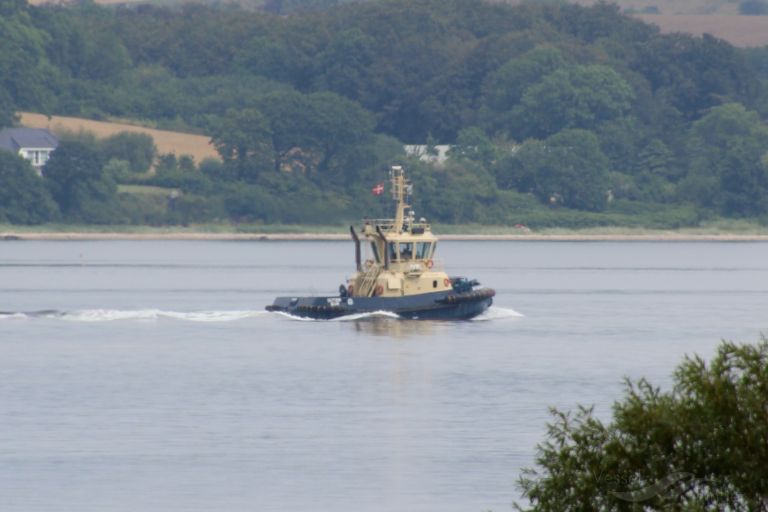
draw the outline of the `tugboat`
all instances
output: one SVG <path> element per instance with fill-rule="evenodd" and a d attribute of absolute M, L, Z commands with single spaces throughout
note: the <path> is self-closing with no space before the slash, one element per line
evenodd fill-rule
<path fill-rule="evenodd" d="M 283 312 L 295 316 L 314 319 L 330 319 L 353 314 L 380 312 L 390 312 L 407 319 L 469 319 L 482 313 L 491 306 L 495 291 L 489 288 L 478 288 L 478 281 L 460 277 L 450 277 L 435 264 L 434 256 L 438 238 L 431 232 L 431 227 L 423 217 L 417 221 L 409 204 L 412 187 L 401 166 L 393 166 L 390 171 L 392 194 L 396 206 L 395 219 L 365 219 L 361 234 L 370 245 L 371 259 L 361 260 L 361 238 L 351 225 L 350 232 L 355 245 L 356 273 L 339 287 L 339 294 L 334 296 L 302 297 L 277 297 L 272 305 L 265 307 L 269 311 Z M 382 192 L 380 184 L 373 192 Z"/>

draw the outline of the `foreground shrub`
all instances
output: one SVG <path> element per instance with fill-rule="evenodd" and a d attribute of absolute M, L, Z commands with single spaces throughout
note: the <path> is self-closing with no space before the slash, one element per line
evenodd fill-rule
<path fill-rule="evenodd" d="M 524 470 L 518 484 L 534 511 L 598 510 L 605 511 L 654 510 L 665 511 L 768 510 L 768 362 L 768 339 L 764 338 L 756 345 L 739 345 L 724 341 L 709 364 L 699 357 L 687 358 L 677 367 L 672 391 L 662 392 L 643 379 L 636 383 L 628 382 L 624 398 L 614 405 L 613 422 L 605 424 L 594 417 L 591 409 L 581 408 L 574 414 L 553 411 L 554 422 L 549 425 L 546 440 L 538 446 L 537 468 Z"/>

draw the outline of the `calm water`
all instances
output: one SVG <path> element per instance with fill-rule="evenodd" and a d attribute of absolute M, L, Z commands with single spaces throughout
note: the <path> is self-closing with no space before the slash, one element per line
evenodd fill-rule
<path fill-rule="evenodd" d="M 261 310 L 276 294 L 333 293 L 353 266 L 350 242 L 1 242 L 0 251 L 0 323 L 0 511 L 68 511 L 457 511 L 510 510 L 520 468 L 532 464 L 535 444 L 543 439 L 548 407 L 572 408 L 577 404 L 595 404 L 599 417 L 608 418 L 612 401 L 621 395 L 623 376 L 646 377 L 665 388 L 684 353 L 710 356 L 721 338 L 755 342 L 768 325 L 768 243 L 660 243 L 444 242 L 439 250 L 451 273 L 472 276 L 497 289 L 496 305 L 484 319 L 469 322 L 435 323 L 379 318 L 324 322 L 299 321 Z"/>

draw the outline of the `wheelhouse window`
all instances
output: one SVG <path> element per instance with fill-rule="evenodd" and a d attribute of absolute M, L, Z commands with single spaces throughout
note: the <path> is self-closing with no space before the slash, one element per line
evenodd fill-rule
<path fill-rule="evenodd" d="M 413 257 L 413 248 L 414 244 L 410 242 L 406 243 L 399 243 L 400 256 L 400 260 L 411 260 Z"/>
<path fill-rule="evenodd" d="M 416 258 L 422 260 L 429 259 L 431 256 L 431 248 L 432 244 L 428 242 L 417 242 L 416 245 Z"/>
<path fill-rule="evenodd" d="M 389 258 L 390 261 L 396 261 L 398 258 L 398 253 L 395 242 L 390 242 L 386 245 L 388 246 Z"/>

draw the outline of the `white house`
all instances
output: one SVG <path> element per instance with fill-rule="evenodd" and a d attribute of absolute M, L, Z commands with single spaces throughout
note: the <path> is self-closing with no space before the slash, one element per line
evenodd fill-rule
<path fill-rule="evenodd" d="M 52 152 L 57 148 L 59 143 L 58 138 L 46 129 L 26 128 L 5 128 L 0 131 L 0 149 L 11 151 L 30 161 L 32 165 L 40 175 L 42 172 L 42 168 L 48 160 Z"/>

